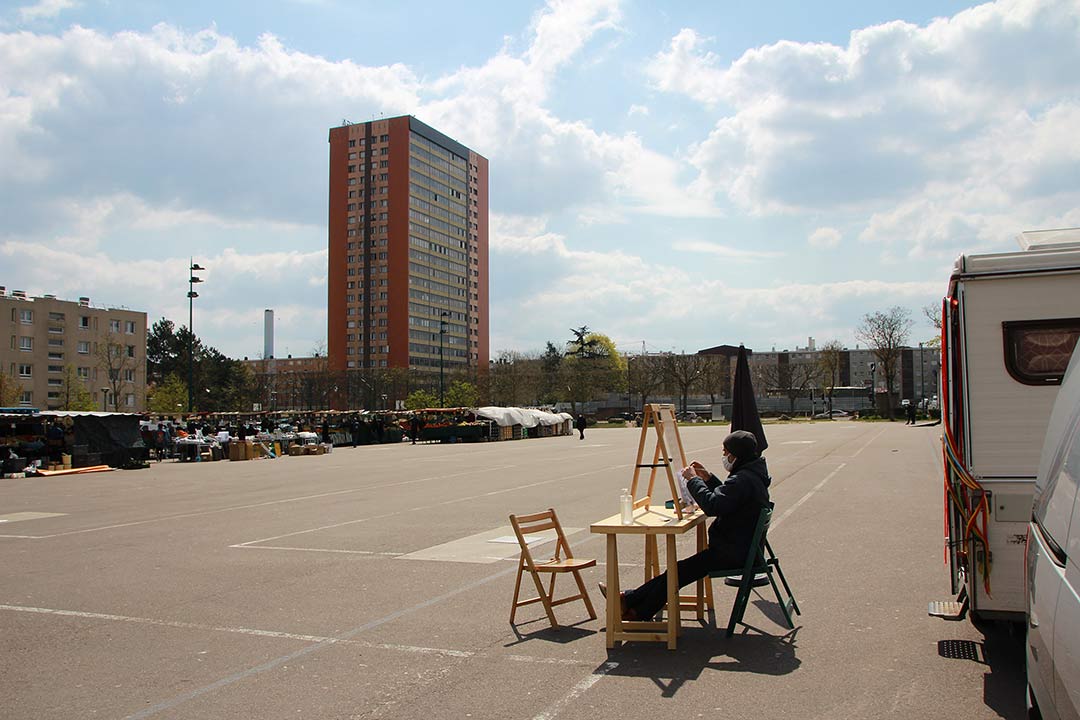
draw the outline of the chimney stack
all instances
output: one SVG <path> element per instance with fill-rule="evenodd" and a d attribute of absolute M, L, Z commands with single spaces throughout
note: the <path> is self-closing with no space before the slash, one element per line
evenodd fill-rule
<path fill-rule="evenodd" d="M 266 360 L 273 358 L 274 352 L 274 313 L 272 309 L 264 309 L 264 342 L 263 359 Z"/>

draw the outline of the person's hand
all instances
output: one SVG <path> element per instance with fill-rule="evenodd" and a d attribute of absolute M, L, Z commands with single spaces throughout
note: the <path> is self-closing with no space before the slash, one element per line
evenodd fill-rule
<path fill-rule="evenodd" d="M 712 474 L 700 463 L 694 460 L 688 468 L 698 477 L 703 480 L 707 480 Z"/>

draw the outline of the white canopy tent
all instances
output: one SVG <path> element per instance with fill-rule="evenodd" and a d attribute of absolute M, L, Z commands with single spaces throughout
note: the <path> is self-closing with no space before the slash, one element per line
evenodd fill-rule
<path fill-rule="evenodd" d="M 559 425 L 574 418 L 568 413 L 554 413 L 532 408 L 502 407 L 489 406 L 478 408 L 476 412 L 478 417 L 493 421 L 500 426 L 520 425 L 526 428 L 532 428 L 542 425 L 546 426 Z"/>

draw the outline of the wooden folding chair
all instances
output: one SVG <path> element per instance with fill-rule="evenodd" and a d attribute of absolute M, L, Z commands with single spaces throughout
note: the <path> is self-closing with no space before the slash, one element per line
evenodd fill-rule
<path fill-rule="evenodd" d="M 748 604 L 756 575 L 766 574 L 774 592 L 788 627 L 794 629 L 792 610 L 797 616 L 801 613 L 780 566 L 779 562 L 767 540 L 767 533 L 771 520 L 774 505 L 770 502 L 767 506 L 762 508 L 751 545 L 751 551 L 743 567 L 710 571 L 709 578 L 740 577 L 740 582 L 729 620 L 726 632 L 727 637 L 733 636 L 737 624 L 742 624 L 743 616 Z M 706 588 L 708 603 L 712 607 L 712 590 L 711 579 Z M 787 599 L 782 596 L 773 574 L 779 577 Z"/>
<path fill-rule="evenodd" d="M 583 599 L 591 619 L 597 617 L 580 573 L 583 569 L 595 566 L 595 559 L 575 559 L 553 508 L 543 512 L 527 515 L 510 515 L 510 520 L 521 549 L 510 618 L 510 622 L 514 623 L 517 608 L 541 601 L 552 627 L 559 627 L 553 611 L 554 606 Z M 556 533 L 556 542 L 553 558 L 543 562 L 535 562 L 525 536 L 553 529 Z M 557 575 L 571 572 L 580 593 L 569 597 L 554 599 L 555 582 Z M 519 601 L 522 576 L 527 572 L 531 575 L 539 597 Z M 540 573 L 550 574 L 550 582 L 546 590 L 540 578 Z"/>

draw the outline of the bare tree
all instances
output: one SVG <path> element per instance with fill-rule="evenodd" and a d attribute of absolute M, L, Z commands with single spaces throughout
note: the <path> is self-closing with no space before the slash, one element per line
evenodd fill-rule
<path fill-rule="evenodd" d="M 21 395 L 23 391 L 22 386 L 16 379 L 8 376 L 0 368 L 0 407 L 12 407 L 18 404 Z"/>
<path fill-rule="evenodd" d="M 724 397 L 730 397 L 731 371 L 730 359 L 726 356 L 718 355 L 701 355 L 701 373 L 698 384 L 701 391 L 708 395 L 712 406 L 716 404 L 717 396 Z"/>
<path fill-rule="evenodd" d="M 660 357 L 647 355 L 640 355 L 628 357 L 628 374 L 629 392 L 639 394 L 642 408 L 647 402 L 649 397 L 661 388 L 665 381 L 663 364 Z"/>
<path fill-rule="evenodd" d="M 941 342 L 942 318 L 942 309 L 940 304 L 935 304 L 931 303 L 921 308 L 923 315 L 937 331 L 935 335 L 923 342 L 923 345 L 929 347 L 939 347 Z"/>
<path fill-rule="evenodd" d="M 62 384 L 59 389 L 60 410 L 84 411 L 95 410 L 95 404 L 82 378 L 78 377 L 78 371 L 73 365 L 67 363 L 64 367 L 61 378 Z"/>
<path fill-rule="evenodd" d="M 827 410 L 831 421 L 833 391 L 839 382 L 842 354 L 844 349 L 842 344 L 836 340 L 825 342 L 820 349 L 817 363 L 821 388 L 827 399 Z"/>
<path fill-rule="evenodd" d="M 887 311 L 878 311 L 864 315 L 862 322 L 855 330 L 856 337 L 867 345 L 874 355 L 877 362 L 876 374 L 884 375 L 886 386 L 886 410 L 888 419 L 893 421 L 893 390 L 896 376 L 901 360 L 901 349 L 906 345 L 912 324 L 909 311 L 899 306 L 895 306 Z"/>
<path fill-rule="evenodd" d="M 118 340 L 114 332 L 109 332 L 97 346 L 97 356 L 99 368 L 103 371 L 111 393 L 112 406 L 114 411 L 119 411 L 120 403 L 120 396 L 125 386 L 131 384 L 136 367 L 134 347 L 126 345 Z"/>
<path fill-rule="evenodd" d="M 773 364 L 760 364 L 755 367 L 758 382 L 767 394 L 785 396 L 789 401 L 789 413 L 794 413 L 797 399 L 806 395 L 812 387 L 816 386 L 819 378 L 819 370 L 816 364 L 807 362 L 779 363 Z"/>
<path fill-rule="evenodd" d="M 695 354 L 688 355 L 684 353 L 678 354 L 663 355 L 663 362 L 666 378 L 679 392 L 682 401 L 681 405 L 682 411 L 686 412 L 689 393 L 701 377 L 703 364 L 703 356 Z"/>

